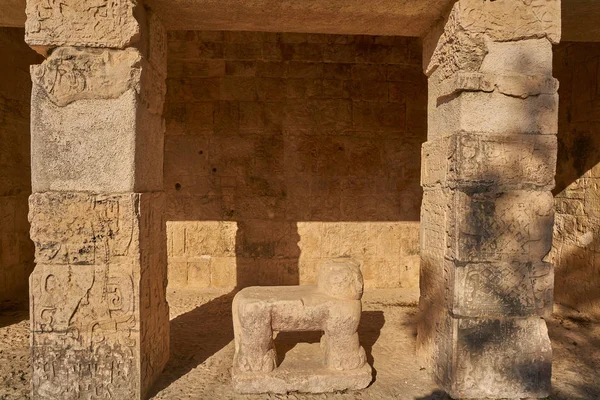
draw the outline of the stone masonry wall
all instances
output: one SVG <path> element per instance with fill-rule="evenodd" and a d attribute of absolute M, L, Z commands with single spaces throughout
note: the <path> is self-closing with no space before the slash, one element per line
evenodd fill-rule
<path fill-rule="evenodd" d="M 600 319 L 600 99 L 600 43 L 563 43 L 554 50 L 554 72 L 560 82 L 559 133 L 559 146 L 557 172 L 557 186 L 555 190 L 556 219 L 554 235 L 553 260 L 556 268 L 555 297 L 557 303 Z"/>
<path fill-rule="evenodd" d="M 18 304 L 26 304 L 28 296 L 28 278 L 33 269 L 33 261 L 34 253 L 33 244 L 29 238 L 29 224 L 27 220 L 28 197 L 31 192 L 30 173 L 30 110 L 31 80 L 29 74 L 29 65 L 40 63 L 42 59 L 24 43 L 24 29 L 8 28 L 0 28 L 0 47 L 2 51 L 2 60 L 0 64 L 0 309 Z"/>
<path fill-rule="evenodd" d="M 326 258 L 350 255 L 361 261 L 366 287 L 418 287 L 418 221 L 422 192 L 419 185 L 421 144 L 426 140 L 426 80 L 421 69 L 421 44 L 415 38 L 231 32 L 175 32 L 169 34 L 168 80 L 164 176 L 168 202 L 167 217 L 170 286 L 221 287 L 313 283 L 316 266 Z"/>

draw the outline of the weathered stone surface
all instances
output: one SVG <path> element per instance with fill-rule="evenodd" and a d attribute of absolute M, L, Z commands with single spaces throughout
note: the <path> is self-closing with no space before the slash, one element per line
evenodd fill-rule
<path fill-rule="evenodd" d="M 419 330 L 419 340 L 428 339 L 435 350 L 430 364 L 437 380 L 453 398 L 541 398 L 549 396 L 551 388 L 552 351 L 546 325 L 543 319 L 536 317 L 524 319 L 466 319 L 456 318 L 441 309 L 430 308 L 423 311 L 430 317 L 427 326 L 431 331 Z M 421 325 L 422 330 L 426 325 Z"/>
<path fill-rule="evenodd" d="M 252 287 L 244 289 L 235 296 L 233 303 L 233 314 L 236 351 L 232 376 L 235 390 L 244 393 L 284 392 L 297 390 L 318 393 L 323 391 L 365 388 L 370 382 L 371 376 L 364 349 L 360 346 L 357 330 L 360 319 L 363 284 L 359 264 L 349 259 L 335 259 L 320 266 L 318 286 L 266 287 Z M 298 371 L 277 369 L 277 356 L 273 341 L 273 331 L 281 332 L 298 331 L 323 331 L 321 346 L 323 361 L 322 366 L 314 373 L 309 370 Z M 251 378 L 254 373 L 254 382 L 246 387 Z"/>
<path fill-rule="evenodd" d="M 558 128 L 558 94 L 542 94 L 524 99 L 495 92 L 462 92 L 456 98 L 444 99 L 438 99 L 436 123 L 430 127 L 432 135 L 446 135 L 463 132 L 474 133 L 501 134 L 547 134 L 556 135 Z"/>
<path fill-rule="evenodd" d="M 118 50 L 61 48 L 56 51 L 41 65 L 32 67 L 33 84 L 32 101 L 32 179 L 33 191 L 41 192 L 51 190 L 106 192 L 147 191 L 162 189 L 163 124 L 161 118 L 162 106 L 166 89 L 163 76 L 141 59 L 140 53 L 136 49 Z"/>
<path fill-rule="evenodd" d="M 552 265 L 545 261 L 552 244 L 551 232 L 554 221 L 553 198 L 549 190 L 553 189 L 557 148 L 558 114 L 558 83 L 552 76 L 552 44 L 560 39 L 560 1 L 494 1 L 458 0 L 446 20 L 434 27 L 424 41 L 424 68 L 429 77 L 428 142 L 423 146 L 421 183 L 425 190 L 421 211 L 421 317 L 418 329 L 419 352 L 441 386 L 454 398 L 503 398 L 546 397 L 550 392 L 551 350 L 544 319 L 552 313 L 554 275 Z"/>
<path fill-rule="evenodd" d="M 550 76 L 536 75 L 521 75 L 517 74 L 507 75 L 501 75 L 473 72 L 457 72 L 455 75 L 441 83 L 439 88 L 437 88 L 437 101 L 441 102 L 448 99 L 451 96 L 455 96 L 463 92 L 484 92 L 488 93 L 497 91 L 508 96 L 519 97 L 524 99 L 531 96 L 537 96 L 541 94 L 547 94 L 551 95 L 557 93 L 558 89 L 558 81 Z"/>
<path fill-rule="evenodd" d="M 494 190 L 519 189 L 532 189 L 549 190 L 554 187 L 554 179 L 556 167 L 557 139 L 552 135 L 487 135 L 466 133 L 435 138 L 422 145 L 422 165 L 421 184 L 425 187 L 433 187 L 437 186 L 468 189 L 470 187 L 487 187 Z"/>
<path fill-rule="evenodd" d="M 553 205 L 553 199 L 550 192 L 522 191 L 513 191 L 508 193 L 498 194 L 475 194 L 471 195 L 461 192 L 456 193 L 455 200 L 457 249 L 453 254 L 458 261 L 518 261 L 541 261 L 550 251 L 552 241 L 551 235 L 554 218 Z"/>
<path fill-rule="evenodd" d="M 477 0 L 460 0 L 455 7 L 458 17 L 456 22 L 467 31 L 486 35 L 495 41 L 513 41 L 539 37 L 547 37 L 551 42 L 556 43 L 560 40 L 561 28 L 561 0 L 502 0 L 481 2 Z"/>
<path fill-rule="evenodd" d="M 269 392 L 273 393 L 284 394 L 292 392 L 311 393 L 322 393 L 352 390 L 361 390 L 368 386 L 372 380 L 372 370 L 369 364 L 365 364 L 360 368 L 352 370 L 334 371 L 325 367 L 319 358 L 322 354 L 319 344 L 298 343 L 297 357 L 292 354 L 287 354 L 285 358 L 275 371 L 268 373 L 235 371 L 235 377 L 233 382 L 235 391 L 241 393 L 256 394 L 265 393 L 265 387 L 269 388 Z"/>
<path fill-rule="evenodd" d="M 552 264 L 546 263 L 501 262 L 497 263 L 481 263 L 461 265 L 454 265 L 453 272 L 453 285 L 451 289 L 454 303 L 451 307 L 454 316 L 459 317 L 497 318 L 519 316 L 533 316 L 550 317 L 553 307 L 553 295 L 554 277 Z"/>
<path fill-rule="evenodd" d="M 30 304 L 34 371 L 32 381 L 33 394 L 36 398 L 47 399 L 61 398 L 70 399 L 80 398 L 82 392 L 97 396 L 142 398 L 168 359 L 168 307 L 164 295 L 166 287 L 166 260 L 164 223 L 162 217 L 164 202 L 161 194 L 97 195 L 49 192 L 33 194 L 30 200 L 31 235 L 36 247 L 36 267 L 30 279 Z"/>
<path fill-rule="evenodd" d="M 427 253 L 422 256 L 421 267 L 421 300 L 449 311 L 456 317 L 479 318 L 528 317 L 532 316 L 549 317 L 552 312 L 554 277 L 552 264 L 541 262 L 503 262 L 461 263 L 438 257 L 432 253 Z"/>
<path fill-rule="evenodd" d="M 136 89 L 140 82 L 142 57 L 138 50 L 131 48 L 122 51 L 65 47 L 57 49 L 43 64 L 31 66 L 34 85 L 39 86 L 52 102 L 58 106 L 63 107 L 77 100 L 104 99 L 116 99 L 129 90 Z"/>
<path fill-rule="evenodd" d="M 548 192 L 524 191 L 513 191 L 505 193 L 468 193 L 458 190 L 435 189 L 425 191 L 422 209 L 421 252 L 436 254 L 440 258 L 446 257 L 461 262 L 507 261 L 540 262 L 550 251 L 552 243 L 552 229 L 554 218 L 552 193 Z"/>
<path fill-rule="evenodd" d="M 480 72 L 501 75 L 523 75 L 529 77 L 552 77 L 552 43 L 545 39 L 531 39 L 525 40 L 502 42 L 486 41 L 487 53 L 480 67 Z"/>
<path fill-rule="evenodd" d="M 461 0 L 456 2 L 444 24 L 443 30 L 435 29 L 430 33 L 431 37 L 425 40 L 426 46 L 432 50 L 426 50 L 426 70 L 428 75 L 433 74 L 439 67 L 441 71 L 436 79 L 445 80 L 458 71 L 468 71 L 475 72 L 479 71 L 487 52 L 494 52 L 488 48 L 488 42 L 508 42 L 544 38 L 553 43 L 559 43 L 561 31 L 561 17 L 560 0 L 536 0 L 532 1 L 518 0 L 504 0 L 484 2 L 476 0 Z M 511 56 L 505 52 L 504 56 Z"/>
<path fill-rule="evenodd" d="M 26 42 L 31 46 L 45 52 L 48 48 L 65 46 L 125 48 L 138 41 L 140 36 L 140 28 L 135 16 L 139 11 L 136 10 L 137 2 L 133 0 L 118 0 L 114 1 L 102 0 L 89 1 L 85 0 L 79 0 L 71 1 L 67 4 L 63 2 L 51 2 L 43 0 L 28 0 L 26 10 L 27 18 L 26 25 Z"/>

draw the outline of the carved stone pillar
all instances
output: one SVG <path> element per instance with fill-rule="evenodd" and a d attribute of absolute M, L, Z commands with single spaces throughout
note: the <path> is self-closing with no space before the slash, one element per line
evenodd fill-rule
<path fill-rule="evenodd" d="M 48 58 L 42 64 L 32 67 L 32 194 L 30 201 L 31 236 L 36 248 L 36 267 L 30 279 L 31 336 L 33 364 L 32 395 L 33 399 L 138 399 L 143 398 L 163 368 L 169 356 L 169 319 L 166 298 L 166 247 L 162 175 L 164 125 L 162 116 L 166 73 L 166 35 L 158 19 L 135 0 L 51 2 L 40 0 L 27 0 L 26 42 Z"/>
<path fill-rule="evenodd" d="M 551 315 L 553 299 L 553 267 L 544 260 L 551 248 L 553 220 L 553 199 L 550 191 L 554 185 L 557 145 L 558 82 L 552 77 L 552 45 L 560 40 L 560 0 L 459 0 L 443 23 L 433 29 L 424 42 L 425 67 L 429 80 L 429 104 L 428 141 L 422 149 L 422 183 L 424 194 L 421 216 L 421 321 L 418 328 L 418 347 L 440 385 L 454 398 L 516 398 L 549 396 L 552 352 L 544 317 Z"/>

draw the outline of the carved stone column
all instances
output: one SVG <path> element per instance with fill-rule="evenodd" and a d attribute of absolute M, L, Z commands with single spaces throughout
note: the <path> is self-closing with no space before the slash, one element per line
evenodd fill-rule
<path fill-rule="evenodd" d="M 418 328 L 418 346 L 440 385 L 454 398 L 516 398 L 549 396 L 552 352 L 544 317 L 551 315 L 553 299 L 553 267 L 544 260 L 551 248 L 553 220 L 553 199 L 550 191 L 554 185 L 557 145 L 558 82 L 552 77 L 552 45 L 560 40 L 560 0 L 459 0 L 443 23 L 433 29 L 424 42 L 426 72 L 429 78 L 429 102 L 428 141 L 422 149 L 422 183 L 424 194 L 421 216 L 421 321 Z"/>
<path fill-rule="evenodd" d="M 31 336 L 33 364 L 32 395 L 33 399 L 142 399 L 168 360 L 169 353 L 169 319 L 166 298 L 166 247 L 162 175 L 164 125 L 162 116 L 166 73 L 166 35 L 158 19 L 135 0 L 50 2 L 41 0 L 27 0 L 26 42 L 48 58 L 42 64 L 32 67 L 32 194 L 30 201 L 31 236 L 36 248 L 36 267 L 30 279 Z"/>

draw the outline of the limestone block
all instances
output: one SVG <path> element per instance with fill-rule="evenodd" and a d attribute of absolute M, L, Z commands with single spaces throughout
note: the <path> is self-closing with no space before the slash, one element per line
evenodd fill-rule
<path fill-rule="evenodd" d="M 32 184 L 34 193 L 52 190 L 105 192 L 152 191 L 162 190 L 163 124 L 161 114 L 166 87 L 163 78 L 146 62 L 135 49 L 115 50 L 62 48 L 55 51 L 43 64 L 32 67 L 33 88 L 32 93 Z"/>
<path fill-rule="evenodd" d="M 235 346 L 236 351 L 232 375 L 235 390 L 242 393 L 252 393 L 301 391 L 317 393 L 335 390 L 361 389 L 367 386 L 372 379 L 370 367 L 366 363 L 365 350 L 360 346 L 357 330 L 361 315 L 362 279 L 358 263 L 347 259 L 331 260 L 320 267 L 317 286 L 262 287 L 252 287 L 244 289 L 235 296 L 233 303 Z M 323 331 L 320 356 L 324 358 L 320 368 L 312 369 L 309 362 L 304 361 L 307 367 L 284 370 L 277 366 L 277 356 L 273 341 L 273 331 L 281 332 L 298 331 Z"/>
<path fill-rule="evenodd" d="M 458 191 L 455 198 L 456 226 L 455 236 L 457 241 L 454 257 L 459 261 L 510 261 L 539 262 L 547 255 L 551 248 L 552 240 L 552 228 L 554 219 L 553 200 L 551 192 L 527 191 L 516 191 L 499 194 L 475 194 L 471 195 Z"/>
<path fill-rule="evenodd" d="M 551 363 L 552 351 L 545 320 L 535 317 L 520 319 L 464 319 L 452 317 L 447 312 L 441 312 L 436 314 L 442 320 L 438 323 L 430 324 L 430 328 L 437 329 L 429 335 L 435 342 L 436 352 L 432 353 L 434 375 L 439 384 L 454 398 L 545 398 L 551 393 Z"/>
<path fill-rule="evenodd" d="M 451 308 L 453 315 L 463 317 L 478 317 L 533 316 L 550 317 L 553 307 L 553 297 L 554 277 L 552 264 L 541 262 L 537 263 L 501 262 L 499 263 L 485 263 L 467 264 L 463 266 L 453 265 L 452 291 L 453 301 Z"/>
<path fill-rule="evenodd" d="M 554 220 L 553 201 L 551 192 L 523 191 L 512 191 L 504 193 L 470 193 L 457 190 L 436 189 L 425 191 L 422 208 L 421 253 L 431 255 L 440 259 L 445 257 L 460 262 L 512 261 L 531 262 L 539 262 L 550 252 L 552 241 L 552 228 Z"/>
<path fill-rule="evenodd" d="M 31 236 L 36 246 L 36 267 L 30 278 L 30 303 L 33 357 L 32 391 L 34 397 L 45 399 L 63 398 L 70 399 L 80 398 L 82 392 L 103 396 L 143 398 L 169 357 L 168 306 L 165 299 L 166 281 L 166 258 L 164 222 L 162 216 L 164 201 L 160 194 L 93 195 L 82 193 L 63 193 L 49 192 L 33 194 L 30 199 Z"/>
<path fill-rule="evenodd" d="M 448 135 L 461 132 L 496 134 L 556 134 L 558 130 L 558 94 L 542 94 L 524 99 L 507 95 L 495 91 L 490 93 L 482 92 L 464 92 L 453 98 L 443 99 L 438 99 L 437 104 L 435 123 L 430 129 L 440 135 Z"/>
<path fill-rule="evenodd" d="M 44 53 L 49 48 L 63 46 L 124 48 L 137 42 L 140 37 L 140 27 L 136 17 L 141 11 L 137 7 L 138 2 L 133 0 L 76 0 L 68 2 L 51 2 L 43 0 L 28 0 L 26 8 L 27 19 L 26 24 L 26 43 Z"/>
<path fill-rule="evenodd" d="M 489 51 L 488 44 L 494 42 L 515 42 L 527 39 L 543 39 L 555 44 L 560 41 L 561 27 L 561 15 L 560 0 L 503 0 L 482 2 L 477 0 L 460 0 L 455 3 L 443 27 L 434 28 L 426 40 L 426 72 L 429 77 L 439 68 L 441 70 L 438 79 L 445 80 L 458 71 L 479 71 L 486 55 Z"/>
<path fill-rule="evenodd" d="M 533 38 L 547 37 L 551 42 L 556 44 L 560 41 L 561 31 L 561 0 L 502 0 L 482 2 L 478 0 L 459 0 L 453 11 L 457 18 L 456 22 L 464 29 L 470 32 L 486 35 L 494 41 L 503 42 Z"/>
<path fill-rule="evenodd" d="M 507 73 L 503 74 L 459 71 L 451 77 L 440 83 L 435 83 L 436 87 L 432 96 L 435 101 L 436 105 L 452 99 L 453 96 L 457 96 L 462 92 L 483 92 L 490 93 L 496 91 L 505 95 L 525 99 L 531 96 L 537 96 L 541 94 L 545 94 L 552 95 L 557 93 L 559 85 L 558 81 L 550 75 L 543 75 L 537 74 L 531 75 L 526 72 L 535 72 L 524 69 L 524 73 Z"/>
<path fill-rule="evenodd" d="M 91 195 L 73 192 L 48 192 L 46 193 L 34 193 L 30 198 L 29 218 L 31 225 L 30 237 L 36 245 L 36 262 L 40 264 L 81 265 L 90 265 L 121 261 L 129 264 L 132 255 L 140 254 L 139 240 L 132 241 L 131 237 L 139 237 L 139 226 L 136 222 L 138 217 L 136 209 L 141 195 L 134 194 L 112 195 Z"/>
<path fill-rule="evenodd" d="M 464 133 L 455 135 L 434 138 L 425 143 L 422 148 L 422 165 L 421 184 L 425 187 L 443 186 L 464 188 L 475 187 L 490 187 L 497 191 L 501 188 L 524 189 L 528 188 L 549 190 L 553 188 L 556 170 L 557 140 L 554 135 L 485 135 Z"/>
<path fill-rule="evenodd" d="M 509 75 L 518 74 L 530 76 L 539 76 L 552 77 L 552 62 L 553 56 L 552 47 L 552 43 L 545 39 L 530 39 L 505 42 L 498 42 L 488 41 L 486 45 L 488 52 L 485 57 L 480 68 L 480 72 L 501 75 Z"/>

